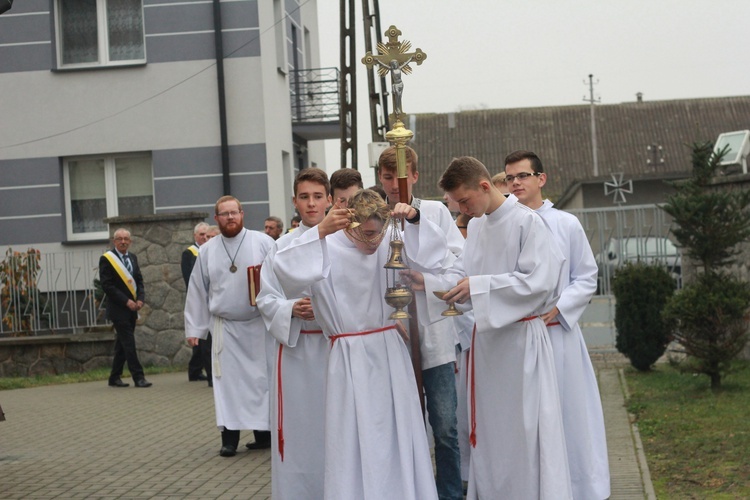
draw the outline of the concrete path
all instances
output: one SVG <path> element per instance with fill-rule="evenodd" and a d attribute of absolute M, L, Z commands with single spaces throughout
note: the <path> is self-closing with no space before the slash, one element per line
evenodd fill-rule
<path fill-rule="evenodd" d="M 188 381 L 185 373 L 148 376 L 155 386 L 145 389 L 108 387 L 105 381 L 43 387 L 0 392 L 0 401 L 8 421 L 0 422 L 0 499 L 92 498 L 163 499 L 169 498 L 232 499 L 270 499 L 270 452 L 241 450 L 235 458 L 219 458 L 220 436 L 215 424 L 212 393 L 205 383 Z M 612 479 L 612 499 L 651 498 L 652 492 L 646 468 L 639 462 L 638 439 L 631 432 L 617 369 L 606 357 L 592 356 L 599 371 L 607 431 Z M 252 438 L 252 432 L 242 432 L 241 444 Z"/>

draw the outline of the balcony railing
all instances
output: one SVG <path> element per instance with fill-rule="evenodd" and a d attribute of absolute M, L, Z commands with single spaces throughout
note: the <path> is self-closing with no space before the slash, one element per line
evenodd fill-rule
<path fill-rule="evenodd" d="M 294 124 L 328 122 L 338 122 L 340 117 L 339 71 L 336 67 L 315 69 L 295 70 L 290 72 L 290 83 L 292 118 Z"/>

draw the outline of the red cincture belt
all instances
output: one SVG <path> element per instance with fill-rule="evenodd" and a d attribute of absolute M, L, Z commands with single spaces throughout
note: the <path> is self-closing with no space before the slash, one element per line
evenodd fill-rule
<path fill-rule="evenodd" d="M 331 348 L 336 340 L 343 337 L 360 336 L 392 330 L 396 329 L 396 324 L 384 327 L 378 329 L 362 331 L 361 332 L 345 333 L 334 335 L 329 336 L 331 343 Z"/>
<path fill-rule="evenodd" d="M 558 326 L 562 324 L 558 321 L 554 321 L 547 324 L 548 328 L 550 326 Z"/>
<path fill-rule="evenodd" d="M 283 463 L 284 458 L 284 447 L 283 424 L 283 394 L 282 371 L 282 353 L 284 345 L 279 343 L 277 363 L 277 411 L 278 449 Z M 322 334 L 322 330 L 300 330 L 300 334 Z"/>
<path fill-rule="evenodd" d="M 474 360 L 476 327 L 475 323 L 472 334 L 471 347 L 469 356 L 470 374 L 470 400 L 471 422 L 471 427 L 469 440 L 472 447 L 476 447 L 476 407 L 475 384 L 475 367 Z M 539 316 L 532 316 L 523 318 L 518 322 L 523 322 L 533 320 Z"/>

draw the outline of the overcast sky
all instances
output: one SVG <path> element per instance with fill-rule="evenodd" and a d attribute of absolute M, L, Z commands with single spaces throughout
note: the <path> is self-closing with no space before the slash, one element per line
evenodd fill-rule
<path fill-rule="evenodd" d="M 604 104 L 634 101 L 637 92 L 642 92 L 645 100 L 660 100 L 745 95 L 750 95 L 750 0 L 379 0 L 382 32 L 393 23 L 403 32 L 402 38 L 428 54 L 425 62 L 404 78 L 403 106 L 406 113 L 451 112 L 463 110 L 570 105 L 584 104 L 583 98 L 589 96 L 588 75 L 593 73 L 595 81 L 594 94 Z M 318 0 L 322 66 L 339 66 L 339 0 Z M 364 65 L 358 64 L 358 109 L 360 116 L 360 150 L 370 141 Z M 360 0 L 356 0 L 357 61 L 365 54 Z M 327 161 L 338 160 L 329 153 Z"/>

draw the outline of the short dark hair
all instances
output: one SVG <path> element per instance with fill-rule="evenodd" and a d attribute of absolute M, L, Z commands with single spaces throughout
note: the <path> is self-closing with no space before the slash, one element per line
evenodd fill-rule
<path fill-rule="evenodd" d="M 376 192 L 385 200 L 387 200 L 387 194 L 384 189 L 380 186 L 379 185 L 375 185 L 368 188 L 368 189 Z"/>
<path fill-rule="evenodd" d="M 517 150 L 506 156 L 505 161 L 505 165 L 515 163 L 527 159 L 531 162 L 532 171 L 541 173 L 544 172 L 543 166 L 541 161 L 539 157 L 534 153 L 530 151 L 524 150 Z"/>
<path fill-rule="evenodd" d="M 378 169 L 394 172 L 397 170 L 397 148 L 394 146 L 390 146 L 382 152 L 378 160 Z M 408 146 L 404 146 L 407 170 L 417 174 L 418 168 L 418 156 L 415 150 Z"/>
<path fill-rule="evenodd" d="M 326 172 L 319 168 L 313 167 L 300 170 L 295 179 L 293 188 L 295 197 L 297 194 L 297 188 L 299 183 L 304 182 L 312 182 L 324 186 L 327 195 L 331 195 L 331 186 Z"/>
<path fill-rule="evenodd" d="M 491 183 L 491 177 L 488 170 L 480 161 L 473 157 L 468 156 L 464 156 L 453 159 L 441 178 L 438 185 L 442 189 L 449 192 L 463 186 L 469 189 L 478 189 L 481 180 L 486 180 Z"/>
<path fill-rule="evenodd" d="M 355 185 L 360 189 L 364 188 L 360 172 L 354 169 L 344 167 L 338 170 L 333 173 L 330 178 L 330 183 L 331 191 L 338 189 L 341 190 L 345 190 Z"/>

